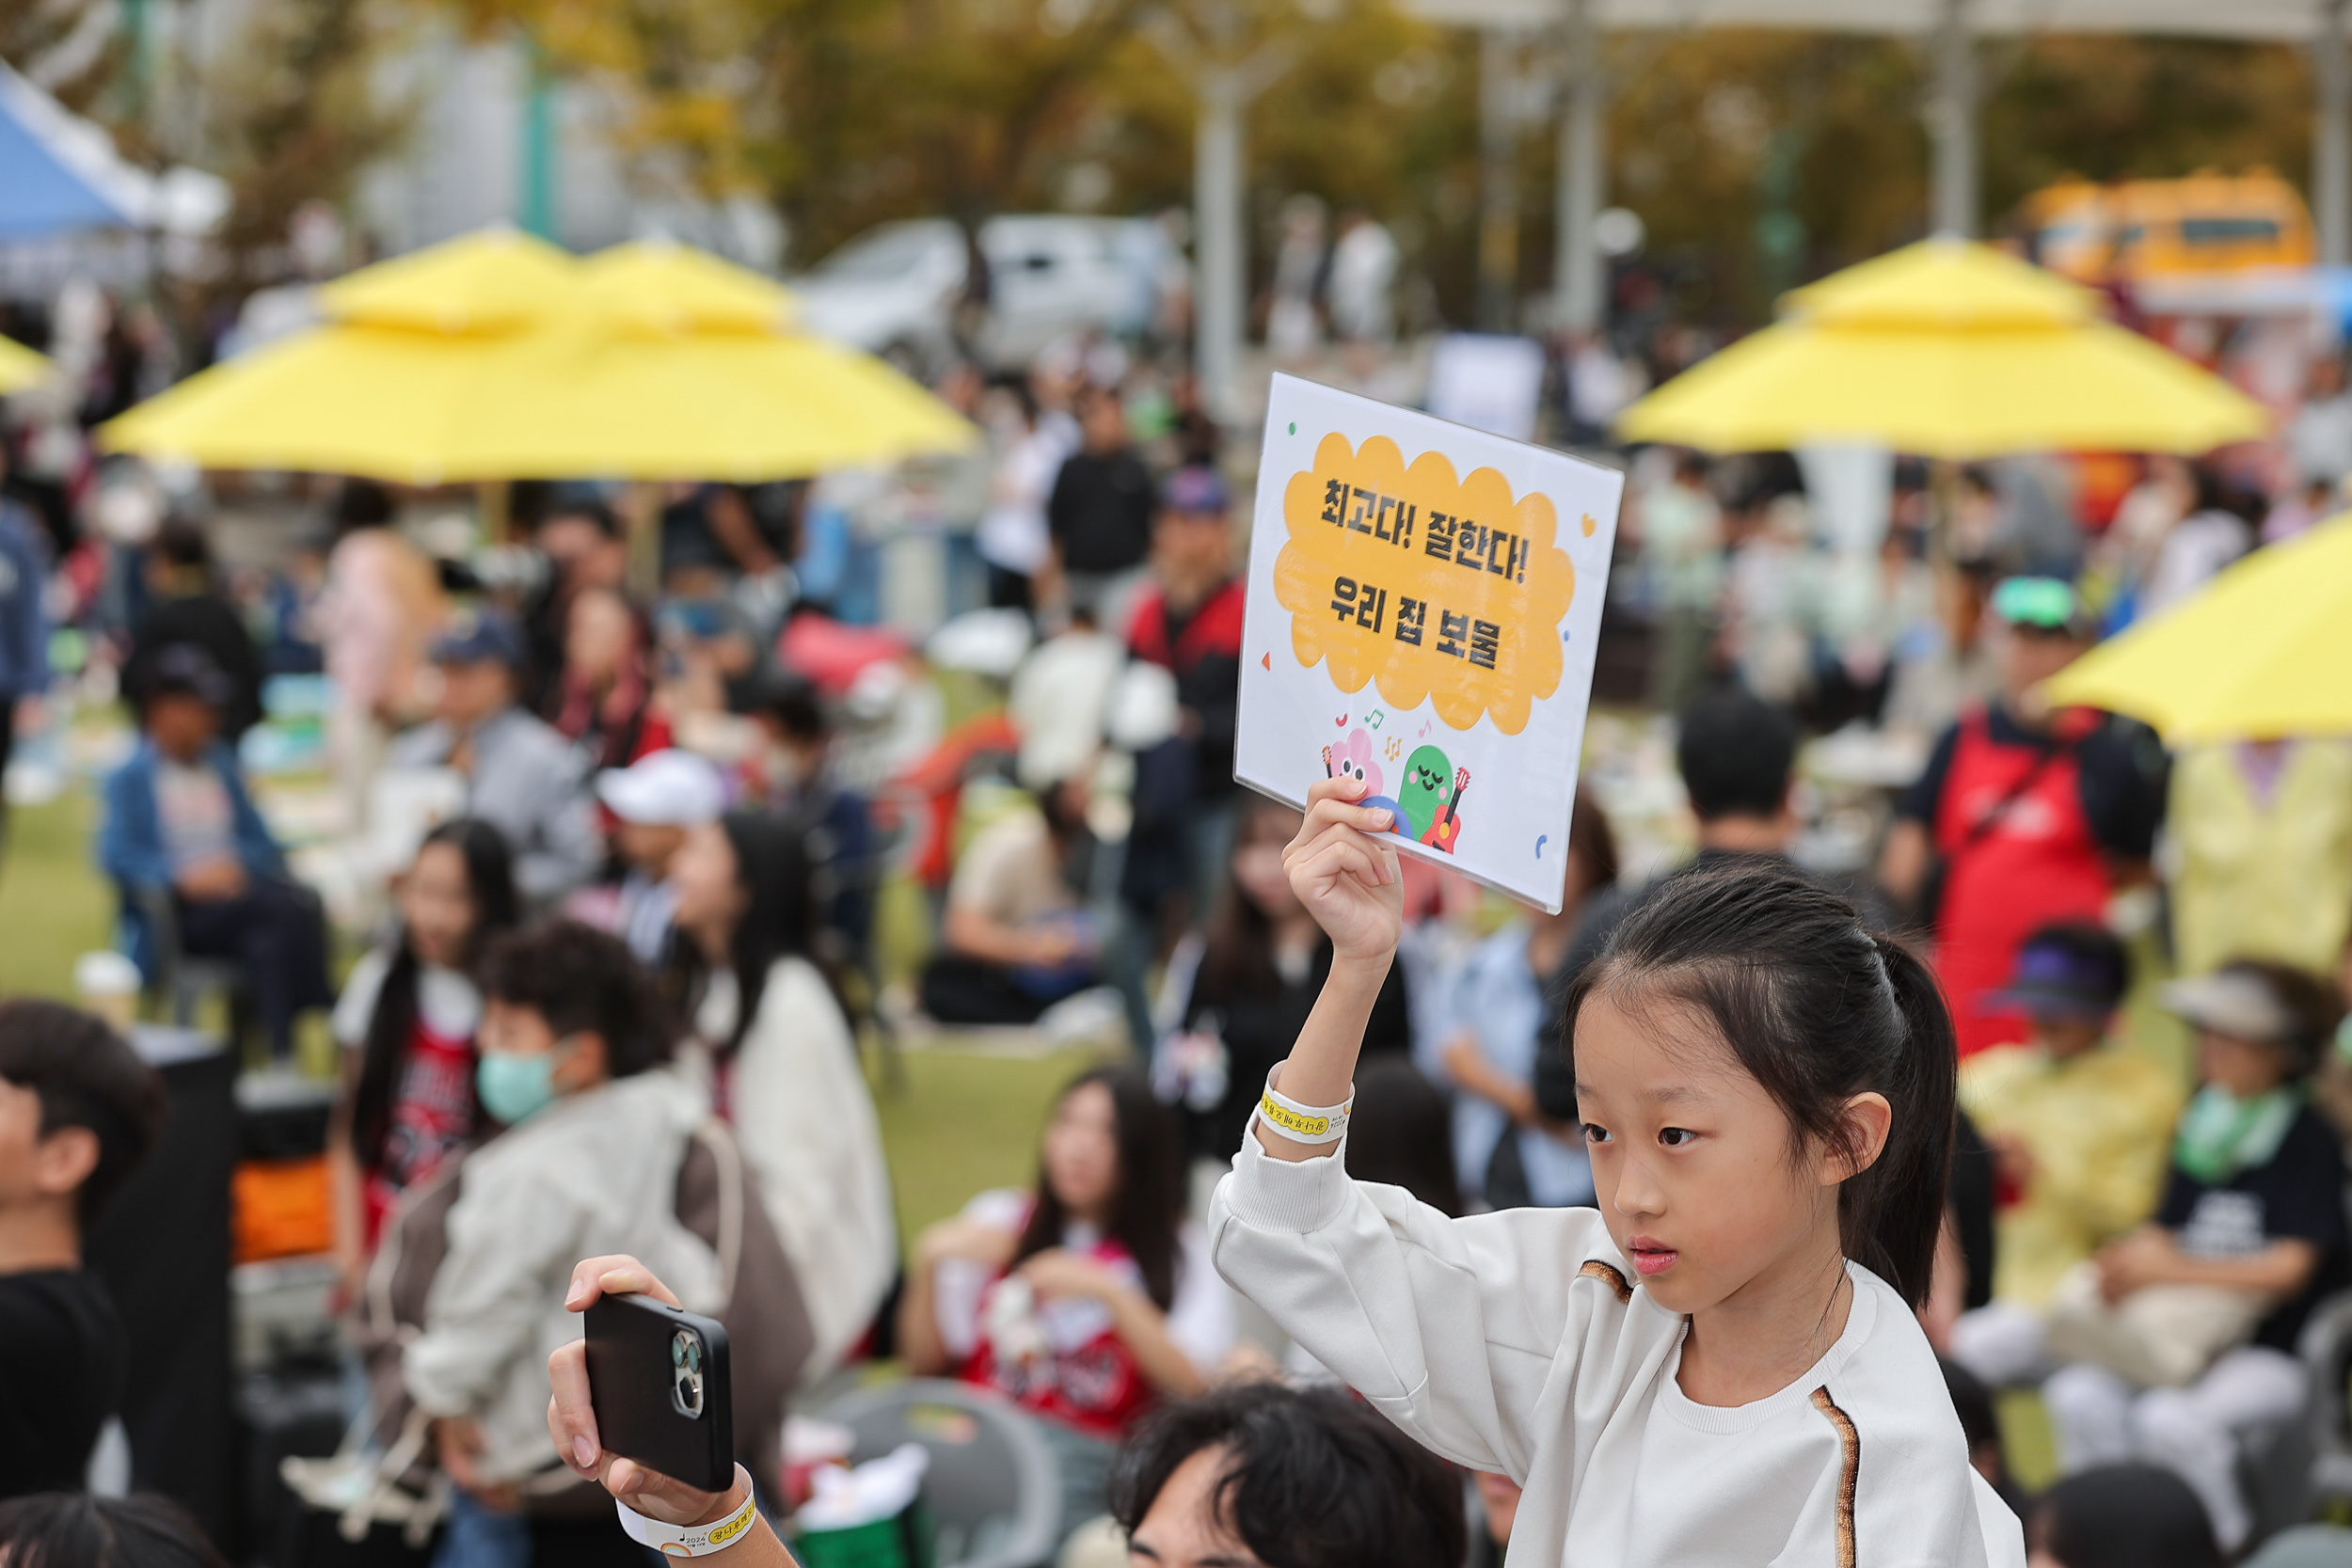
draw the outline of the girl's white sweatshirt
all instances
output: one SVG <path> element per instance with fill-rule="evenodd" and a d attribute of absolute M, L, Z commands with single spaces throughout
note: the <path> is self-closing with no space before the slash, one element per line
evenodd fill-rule
<path fill-rule="evenodd" d="M 1697 1405 L 1676 1384 L 1685 1322 L 1649 1298 L 1593 1209 L 1514 1210 L 1453 1221 L 1398 1188 L 1350 1180 L 1341 1156 L 1290 1163 L 1268 1158 L 1251 1134 L 1215 1196 L 1211 1252 L 1222 1275 L 1350 1386 L 1428 1448 L 1467 1466 L 1506 1474 L 1525 1487 L 1511 1543 L 1513 1562 L 1591 1568 L 2024 1568 L 2021 1524 L 1974 1470 L 1931 1348 L 1899 1296 L 1868 1270 L 1849 1263 L 1853 1299 L 1844 1332 L 1820 1363 L 1780 1393 L 1736 1409 Z"/>

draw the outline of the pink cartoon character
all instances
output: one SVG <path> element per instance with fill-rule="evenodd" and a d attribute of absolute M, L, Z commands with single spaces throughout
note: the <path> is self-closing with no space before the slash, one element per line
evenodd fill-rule
<path fill-rule="evenodd" d="M 1404 822 L 1397 802 L 1384 794 L 1385 778 L 1375 756 L 1375 742 L 1367 731 L 1359 727 L 1351 732 L 1343 742 L 1322 749 L 1327 777 L 1352 777 L 1365 784 L 1365 794 L 1355 803 L 1360 806 L 1390 809 L 1394 824 Z"/>
<path fill-rule="evenodd" d="M 1375 758 L 1375 745 L 1367 731 L 1359 727 L 1351 732 L 1344 741 L 1326 751 L 1327 771 L 1330 776 L 1350 776 L 1367 784 L 1366 794 L 1375 796 L 1380 794 L 1384 781 L 1382 771 Z"/>

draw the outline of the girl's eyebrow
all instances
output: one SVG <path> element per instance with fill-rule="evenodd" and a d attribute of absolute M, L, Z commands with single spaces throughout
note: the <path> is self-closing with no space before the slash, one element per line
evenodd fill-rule
<path fill-rule="evenodd" d="M 1669 1085 L 1664 1086 L 1641 1091 L 1642 1097 L 1655 1102 L 1672 1104 L 1711 1104 L 1715 1097 L 1701 1088 L 1687 1085 Z M 1598 1098 L 1592 1086 L 1579 1080 L 1574 1085 L 1574 1092 L 1580 1099 Z"/>

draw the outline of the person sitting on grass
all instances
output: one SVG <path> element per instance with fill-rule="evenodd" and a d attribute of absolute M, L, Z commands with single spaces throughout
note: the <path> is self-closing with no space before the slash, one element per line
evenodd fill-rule
<path fill-rule="evenodd" d="M 1210 1264 L 1200 1232 L 1184 1220 L 1178 1132 L 1140 1069 L 1101 1068 L 1081 1075 L 1059 1095 L 1043 1135 L 1039 1180 L 1033 1193 L 1001 1190 L 981 1194 L 957 1218 L 932 1227 L 921 1236 L 898 1308 L 898 1343 L 907 1370 L 917 1376 L 947 1372 L 996 1388 L 1033 1414 L 1060 1459 L 1064 1483 L 1063 1531 L 1104 1512 L 1104 1487 L 1116 1440 L 1160 1399 L 1198 1394 L 1232 1347 L 1235 1313 L 1230 1293 Z"/>
<path fill-rule="evenodd" d="M 623 870 L 620 882 L 584 890 L 569 899 L 565 912 L 621 937 L 640 962 L 657 970 L 671 958 L 676 894 L 669 879 L 672 863 L 691 832 L 716 821 L 726 805 L 725 783 L 714 765 L 695 753 L 671 749 L 651 753 L 626 768 L 608 770 L 596 778 L 596 796 L 611 818 L 612 855 Z"/>
<path fill-rule="evenodd" d="M 480 1119 L 475 1086 L 475 1038 L 483 1006 L 470 971 L 490 939 L 516 924 L 517 905 L 506 843 L 496 828 L 477 818 L 458 818 L 433 829 L 393 893 L 400 922 L 393 940 L 363 956 L 355 965 L 331 1020 L 342 1064 L 341 1089 L 330 1122 L 327 1154 L 335 1221 L 335 1250 L 345 1299 L 355 1296 L 386 1219 L 406 1190 L 429 1178 L 475 1136 Z"/>
<path fill-rule="evenodd" d="M 2098 924 L 2067 921 L 2041 927 L 2022 944 L 2008 985 L 1987 1002 L 2031 1019 L 2031 1041 L 1988 1049 L 1964 1063 L 1958 1082 L 1962 1106 L 1985 1136 L 2010 1200 L 1997 1209 L 1993 1301 L 1960 1317 L 1952 1330 L 1950 1354 L 1978 1377 L 1997 1387 L 2047 1373 L 2043 1351 L 2046 1313 L 2066 1272 L 2148 1217 L 2161 1196 L 2172 1132 L 2185 1099 L 2172 1073 L 2153 1059 L 2108 1037 L 2128 984 L 2129 959 L 2119 939 Z"/>
<path fill-rule="evenodd" d="M 2248 1342 L 2222 1349 L 2194 1380 L 2181 1386 L 2142 1388 L 2104 1366 L 2079 1362 L 2055 1372 L 2042 1387 L 2063 1471 L 2137 1460 L 2170 1467 L 2197 1492 L 2224 1552 L 2238 1553 L 2256 1525 L 2241 1479 L 2242 1451 L 2249 1435 L 2302 1418 L 2311 1381 L 2297 1352 L 2303 1327 L 2318 1302 L 2352 1282 L 2352 1246 L 2346 1243 L 2342 1148 L 2325 1120 L 2309 1105 L 2306 1085 L 2343 1013 L 2332 988 L 2314 975 L 2268 960 L 2237 958 L 2211 974 L 2170 982 L 2162 992 L 2167 1006 L 2197 1029 L 2201 1087 L 2181 1117 L 2163 1196 L 2150 1221 L 2102 1247 L 2094 1257 L 2103 1299 L 2116 1305 L 2147 1288 L 2172 1285 L 2216 1286 L 2266 1308 Z"/>
<path fill-rule="evenodd" d="M 166 1115 L 159 1077 L 103 1022 L 50 1001 L 20 1000 L 0 1005 L 0 1497 L 82 1488 L 92 1448 L 125 1393 L 126 1348 L 115 1307 L 102 1283 L 81 1265 L 87 1227 L 158 1138 Z M 0 1537 L 0 1563 L 26 1561 L 12 1555 Z"/>
<path fill-rule="evenodd" d="M 963 850 L 948 889 L 940 950 L 927 965 L 920 982 L 921 1007 L 936 1022 L 948 1024 L 1009 1025 L 1035 1023 L 1051 1006 L 1096 983 L 1100 932 L 1080 899 L 1091 846 L 1087 822 L 1089 788 L 1083 770 L 1069 776 L 1036 786 L 1036 809 L 1011 809 L 981 828 Z"/>
<path fill-rule="evenodd" d="M 404 1352 L 403 1379 L 417 1405 L 434 1418 L 441 1465 L 456 1487 L 437 1568 L 527 1568 L 535 1527 L 524 1505 L 556 1463 L 542 1422 L 547 1352 L 580 1331 L 560 1304 L 573 1259 L 623 1247 L 648 1259 L 702 1311 L 721 1305 L 717 1258 L 675 1217 L 675 1186 L 688 1140 L 707 1113 L 703 1096 L 661 1067 L 672 1048 L 658 1002 L 617 938 L 561 920 L 498 940 L 483 960 L 478 1087 L 482 1109 L 508 1130 L 469 1157 L 446 1225 L 448 1250 L 426 1299 L 424 1330 Z M 624 1558 L 628 1544 L 614 1526 L 610 1544 Z"/>
<path fill-rule="evenodd" d="M 230 680 L 203 649 L 190 642 L 160 649 L 151 664 L 138 708 L 141 735 L 129 758 L 108 780 L 97 858 L 124 895 L 131 956 L 151 979 L 158 960 L 157 942 L 134 894 L 167 895 L 183 952 L 237 959 L 274 1057 L 290 1061 L 299 1014 L 330 1004 L 323 910 L 316 896 L 291 878 L 281 849 L 254 805 L 232 751 L 221 738 L 221 713 L 232 695 Z"/>

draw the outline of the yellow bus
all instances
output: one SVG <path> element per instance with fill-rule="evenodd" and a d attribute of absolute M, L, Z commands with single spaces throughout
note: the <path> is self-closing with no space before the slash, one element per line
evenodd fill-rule
<path fill-rule="evenodd" d="M 2021 204 L 2020 214 L 2030 254 L 2041 264 L 2089 284 L 2137 283 L 2155 278 L 2307 266 L 2317 259 L 2310 212 L 2297 190 L 2265 167 L 2236 175 L 2203 171 L 2180 179 L 2124 182 L 2106 186 L 2078 179 L 2063 180 L 2032 194 Z"/>

